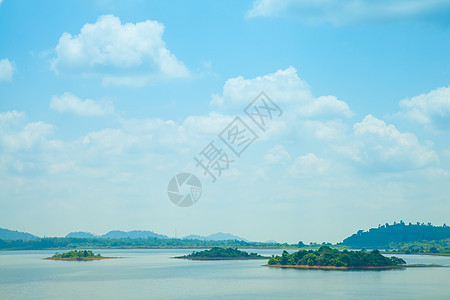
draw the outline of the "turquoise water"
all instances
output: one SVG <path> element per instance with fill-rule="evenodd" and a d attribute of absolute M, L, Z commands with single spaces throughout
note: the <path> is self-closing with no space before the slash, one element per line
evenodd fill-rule
<path fill-rule="evenodd" d="M 170 257 L 189 253 L 193 250 L 123 250 L 109 249 L 93 251 L 106 256 L 120 256 L 125 258 L 85 262 L 69 261 L 50 261 L 41 259 L 53 255 L 56 251 L 0 251 L 0 299 L 237 299 L 310 299 L 321 298 L 344 299 L 450 299 L 450 268 L 411 268 L 403 270 L 365 271 L 332 271 L 270 268 L 260 266 L 266 261 L 195 261 L 171 259 Z M 433 263 L 450 265 L 450 257 L 441 257 L 410 255 L 402 256 L 408 263 Z M 281 250 L 248 250 L 266 255 L 281 254 Z"/>

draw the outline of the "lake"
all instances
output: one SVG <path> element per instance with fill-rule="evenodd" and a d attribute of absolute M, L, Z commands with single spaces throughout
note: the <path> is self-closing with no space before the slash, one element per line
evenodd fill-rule
<path fill-rule="evenodd" d="M 56 250 L 16 251 L 0 251 L 0 299 L 199 299 L 307 299 L 322 298 L 347 299 L 450 299 L 450 268 L 411 268 L 399 270 L 365 271 L 353 271 L 285 269 L 262 267 L 266 260 L 233 261 L 195 261 L 174 259 L 170 257 L 191 253 L 193 250 L 169 249 L 149 249 L 141 250 L 103 249 L 93 251 L 104 256 L 119 256 L 125 258 L 84 262 L 72 261 L 51 261 L 41 259 L 55 254 Z M 450 265 L 450 257 L 411 255 L 400 255 L 408 264 L 421 263 L 432 263 Z M 263 255 L 281 254 L 282 250 L 258 250 L 250 249 L 249 252 L 257 252 Z"/>

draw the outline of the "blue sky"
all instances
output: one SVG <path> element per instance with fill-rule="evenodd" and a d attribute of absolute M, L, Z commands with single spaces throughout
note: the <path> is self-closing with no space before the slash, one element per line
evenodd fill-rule
<path fill-rule="evenodd" d="M 22 230 L 41 235 L 64 235 L 71 231 L 89 231 L 100 234 L 113 229 L 145 229 L 173 236 L 176 228 L 179 235 L 231 232 L 251 240 L 338 242 L 357 230 L 392 221 L 448 223 L 450 167 L 450 0 L 381 1 L 376 3 L 364 0 L 315 2 L 302 0 L 208 1 L 20 1 L 2 0 L 0 7 L 0 227 Z M 283 111 L 283 115 L 273 119 L 265 133 L 252 126 L 259 138 L 239 157 L 229 155 L 235 161 L 214 184 L 196 168 L 194 158 L 212 141 L 230 152 L 217 136 L 237 115 L 247 122 L 243 110 L 263 90 Z M 166 191 L 171 176 L 183 171 L 196 172 L 203 183 L 202 198 L 192 207 L 180 208 L 169 202 Z"/>

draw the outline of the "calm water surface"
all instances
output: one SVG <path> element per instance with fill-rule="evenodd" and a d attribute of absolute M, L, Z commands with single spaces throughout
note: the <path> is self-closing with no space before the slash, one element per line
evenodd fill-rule
<path fill-rule="evenodd" d="M 309 299 L 322 298 L 345 299 L 450 299 L 450 268 L 411 268 L 403 270 L 363 271 L 334 271 L 287 269 L 270 268 L 260 266 L 267 261 L 195 261 L 171 259 L 171 257 L 192 252 L 192 250 L 123 250 L 110 249 L 93 251 L 106 256 L 119 256 L 125 258 L 85 262 L 69 261 L 50 261 L 41 259 L 53 255 L 56 251 L 0 251 L 0 299 L 214 299 Z M 412 255 L 401 255 L 407 263 L 432 263 L 450 265 L 450 257 L 440 257 Z M 247 250 L 265 255 L 280 254 L 282 250 Z"/>

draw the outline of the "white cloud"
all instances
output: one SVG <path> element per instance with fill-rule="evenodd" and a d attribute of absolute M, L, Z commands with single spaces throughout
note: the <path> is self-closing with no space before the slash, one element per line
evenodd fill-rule
<path fill-rule="evenodd" d="M 12 79 L 15 68 L 13 63 L 6 58 L 1 60 L 0 61 L 0 81 L 9 81 Z"/>
<path fill-rule="evenodd" d="M 332 120 L 321 121 L 315 120 L 305 120 L 300 123 L 301 131 L 307 134 L 312 136 L 318 140 L 325 141 L 337 141 L 342 140 L 345 136 L 347 130 L 347 126 L 339 119 Z"/>
<path fill-rule="evenodd" d="M 214 112 L 210 112 L 208 116 L 189 116 L 184 120 L 183 125 L 186 130 L 192 134 L 197 133 L 205 133 L 210 134 L 214 136 L 220 133 L 229 123 L 233 121 L 234 117 Z"/>
<path fill-rule="evenodd" d="M 376 118 L 371 115 L 367 115 L 361 122 L 355 124 L 353 128 L 356 139 L 356 143 L 352 146 L 353 150 L 348 151 L 352 156 L 362 164 L 367 165 L 387 171 L 391 170 L 393 171 L 427 167 L 436 163 L 439 161 L 438 155 L 431 149 L 432 145 L 428 143 L 422 146 L 415 135 L 411 133 L 402 133 L 393 125 L 388 125 L 382 120 Z"/>
<path fill-rule="evenodd" d="M 73 36 L 69 33 L 63 33 L 56 48 L 56 57 L 51 62 L 52 69 L 58 74 L 80 74 L 86 76 L 100 76 L 105 84 L 139 86 L 159 80 L 178 78 L 185 78 L 189 76 L 189 72 L 185 65 L 180 61 L 167 49 L 162 37 L 164 30 L 164 26 L 156 21 L 147 20 L 143 22 L 122 24 L 118 17 L 111 15 L 105 15 L 98 18 L 97 22 L 93 24 L 85 24 L 78 35 Z"/>
<path fill-rule="evenodd" d="M 74 95 L 67 92 L 60 96 L 54 96 L 51 101 L 50 108 L 59 112 L 68 112 L 83 116 L 100 116 L 112 113 L 114 110 L 113 104 L 109 102 L 97 103 L 96 101 L 88 99 L 84 100 L 84 101 Z"/>
<path fill-rule="evenodd" d="M 281 145 L 275 145 L 275 146 L 268 150 L 265 155 L 264 158 L 265 163 L 270 164 L 275 164 L 282 163 L 290 159 L 290 156 L 286 149 Z"/>
<path fill-rule="evenodd" d="M 309 85 L 303 80 L 298 77 L 297 70 L 291 66 L 284 70 L 279 70 L 273 73 L 251 79 L 246 79 L 241 76 L 233 78 L 227 80 L 223 88 L 222 95 L 213 95 L 211 104 L 223 108 L 237 107 L 242 108 L 250 102 L 262 91 L 266 93 L 274 102 L 283 107 L 288 107 L 289 113 L 293 112 L 298 116 L 304 118 L 320 118 L 349 117 L 353 114 L 347 104 L 333 96 L 324 96 L 317 98 L 313 98 Z"/>
<path fill-rule="evenodd" d="M 353 114 L 346 103 L 343 101 L 339 100 L 334 96 L 321 96 L 310 103 L 312 104 L 299 108 L 299 114 L 306 117 L 332 117 L 338 115 L 345 117 L 351 117 Z"/>
<path fill-rule="evenodd" d="M 329 168 L 329 163 L 325 160 L 319 157 L 312 153 L 310 153 L 305 155 L 297 157 L 294 162 L 292 166 L 290 167 L 289 171 L 292 175 L 306 177 L 314 177 L 322 174 Z"/>
<path fill-rule="evenodd" d="M 251 79 L 245 79 L 244 77 L 240 76 L 228 79 L 224 85 L 222 95 L 213 95 L 211 104 L 219 106 L 241 106 L 248 103 L 252 100 L 262 91 L 263 91 L 277 103 L 288 103 L 294 101 L 304 101 L 312 98 L 309 85 L 298 77 L 297 70 L 291 66 L 284 70 L 279 70 L 273 73 Z"/>
<path fill-rule="evenodd" d="M 352 23 L 367 22 L 405 20 L 421 20 L 434 21 L 438 22 L 438 18 L 431 18 L 434 14 L 450 13 L 450 3 L 446 0 L 408 0 L 386 1 L 356 0 L 330 0 L 320 1 L 298 0 L 255 0 L 252 9 L 247 12 L 247 17 L 269 17 L 292 16 L 306 23 L 331 23 L 335 25 L 344 25 Z"/>
<path fill-rule="evenodd" d="M 128 151 L 160 151 L 164 148 L 164 151 L 185 152 L 189 149 L 200 151 L 211 140 L 215 138 L 233 119 L 233 117 L 212 112 L 206 116 L 188 116 L 183 122 L 178 123 L 171 120 L 153 119 L 140 119 L 122 120 L 122 125 L 118 128 L 108 128 L 98 131 L 91 132 L 81 138 L 81 142 L 86 148 L 96 153 L 122 154 Z"/>
<path fill-rule="evenodd" d="M 83 144 L 87 146 L 86 148 L 89 152 L 97 154 L 102 153 L 109 155 L 110 154 L 116 155 L 118 154 L 122 154 L 125 150 L 137 145 L 142 144 L 152 139 L 152 136 L 150 135 L 145 136 L 144 134 L 138 136 L 135 132 L 129 132 L 125 130 L 121 129 L 113 129 L 108 128 L 98 131 L 92 132 L 81 138 Z"/>
<path fill-rule="evenodd" d="M 2 131 L 2 132 L 9 126 L 25 119 L 25 113 L 21 112 L 13 111 L 7 111 L 9 112 L 0 113 L 0 128 Z"/>
<path fill-rule="evenodd" d="M 12 152 L 25 149 L 29 149 L 42 143 L 47 137 L 53 133 L 53 126 L 42 121 L 26 123 L 26 117 L 24 113 L 15 111 L 0 113 L 0 145 L 9 152 Z"/>
<path fill-rule="evenodd" d="M 450 130 L 450 87 L 441 87 L 426 94 L 422 94 L 411 98 L 400 101 L 401 110 L 400 115 L 412 121 L 435 128 Z"/>

